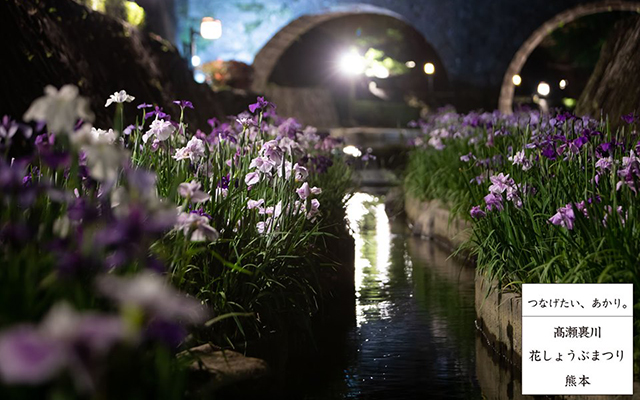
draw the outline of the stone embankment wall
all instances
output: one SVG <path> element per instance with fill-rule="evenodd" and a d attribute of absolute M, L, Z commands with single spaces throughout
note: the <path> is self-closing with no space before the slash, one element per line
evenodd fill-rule
<path fill-rule="evenodd" d="M 494 290 L 496 283 L 488 281 L 481 274 L 476 272 L 475 284 L 476 288 L 475 301 L 478 327 L 486 339 L 489 346 L 508 363 L 520 370 L 522 356 L 522 324 L 522 300 L 520 294 L 514 293 L 506 293 Z M 404 212 L 414 235 L 424 237 L 438 242 L 451 250 L 455 250 L 470 238 L 471 226 L 469 222 L 453 216 L 445 204 L 438 200 L 422 201 L 405 194 L 404 201 Z M 630 398 L 626 396 L 563 396 L 567 400 L 601 400 L 619 398 Z M 530 396 L 521 396 L 521 388 L 511 388 L 510 395 L 503 393 L 494 393 L 496 398 L 514 399 L 534 398 Z M 640 382 L 634 382 L 634 393 L 632 400 L 640 399 Z M 484 378 L 479 374 L 478 379 Z"/>
<path fill-rule="evenodd" d="M 490 345 L 500 353 L 518 365 L 522 355 L 521 340 L 521 298 L 518 294 L 501 292 L 492 290 L 491 284 L 480 274 L 476 274 L 476 310 L 479 326 L 488 339 Z M 404 200 L 404 207 L 408 222 L 410 223 L 413 234 L 434 240 L 454 251 L 470 238 L 471 230 L 471 224 L 467 221 L 453 217 L 447 207 L 439 200 L 422 201 L 407 194 Z"/>
<path fill-rule="evenodd" d="M 422 201 L 408 195 L 404 199 L 404 209 L 409 223 L 410 223 L 413 234 L 440 242 L 447 247 L 456 248 L 456 249 L 470 238 L 471 228 L 471 223 L 458 218 L 452 218 L 451 214 L 448 209 L 441 201 L 437 200 Z"/>

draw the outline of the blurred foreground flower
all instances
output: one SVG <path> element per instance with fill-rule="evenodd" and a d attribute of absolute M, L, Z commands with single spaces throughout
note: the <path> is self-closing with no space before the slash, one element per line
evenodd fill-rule
<path fill-rule="evenodd" d="M 95 388 L 96 371 L 100 366 L 100 358 L 105 356 L 112 347 L 128 337 L 120 316 L 92 313 L 79 313 L 65 303 L 58 303 L 49 312 L 40 325 L 25 324 L 12 327 L 0 334 L 0 380 L 9 384 L 41 384 L 55 377 L 64 370 L 69 370 L 79 391 L 91 391 Z"/>
<path fill-rule="evenodd" d="M 24 121 L 33 121 L 46 123 L 50 131 L 57 133 L 72 133 L 78 118 L 87 121 L 93 121 L 94 115 L 90 110 L 88 100 L 83 97 L 79 96 L 79 91 L 77 87 L 73 85 L 65 85 L 59 90 L 50 85 L 45 87 L 45 96 L 39 98 L 34 101 L 26 112 L 23 117 Z"/>
<path fill-rule="evenodd" d="M 133 307 L 142 310 L 147 316 L 167 321 L 173 321 L 194 324 L 203 322 L 207 316 L 207 312 L 200 302 L 181 293 L 172 287 L 163 276 L 151 273 L 140 273 L 130 277 L 120 277 L 113 275 L 104 275 L 97 278 L 97 287 L 100 292 L 117 303 L 124 308 Z"/>
<path fill-rule="evenodd" d="M 13 120 L 6 114 L 2 119 L 0 123 L 0 140 L 8 141 L 19 131 L 21 131 L 24 137 L 28 139 L 31 137 L 33 131 L 31 127 Z"/>

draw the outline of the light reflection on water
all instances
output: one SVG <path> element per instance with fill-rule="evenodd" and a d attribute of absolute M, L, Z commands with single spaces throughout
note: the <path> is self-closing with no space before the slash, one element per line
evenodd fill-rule
<path fill-rule="evenodd" d="M 376 316 L 380 319 L 389 318 L 389 307 L 393 304 L 389 301 L 376 301 L 389 283 L 389 274 L 391 239 L 392 236 L 388 219 L 384 208 L 384 204 L 380 203 L 376 197 L 365 193 L 356 193 L 351 199 L 347 206 L 347 217 L 355 243 L 355 277 L 356 299 L 356 324 L 359 328 L 369 317 Z"/>
<path fill-rule="evenodd" d="M 405 399 L 414 398 L 481 398 L 475 374 L 475 332 L 473 323 L 475 318 L 473 274 L 449 259 L 446 254 L 428 242 L 405 235 L 403 227 L 392 226 L 379 199 L 368 194 L 358 193 L 349 201 L 347 215 L 355 242 L 356 324 L 349 336 L 340 382 L 331 385 L 330 393 L 318 394 L 307 398 Z"/>

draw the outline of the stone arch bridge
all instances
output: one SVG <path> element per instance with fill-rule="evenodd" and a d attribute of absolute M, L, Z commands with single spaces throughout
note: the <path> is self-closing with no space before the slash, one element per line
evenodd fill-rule
<path fill-rule="evenodd" d="M 272 70 L 285 50 L 302 35 L 318 25 L 331 19 L 359 13 L 385 14 L 400 19 L 420 32 L 438 53 L 454 91 L 472 91 L 484 93 L 484 99 L 475 107 L 499 106 L 502 111 L 509 112 L 513 98 L 512 75 L 519 72 L 529 55 L 548 33 L 558 26 L 589 14 L 620 10 L 640 12 L 640 2 L 616 0 L 472 0 L 358 0 L 354 2 L 342 0 L 174 0 L 178 18 L 178 41 L 182 41 L 189 23 L 195 26 L 202 16 L 214 16 L 223 22 L 223 38 L 198 50 L 203 60 L 221 59 L 228 60 L 233 59 L 253 64 L 255 70 L 254 91 L 263 92 Z"/>

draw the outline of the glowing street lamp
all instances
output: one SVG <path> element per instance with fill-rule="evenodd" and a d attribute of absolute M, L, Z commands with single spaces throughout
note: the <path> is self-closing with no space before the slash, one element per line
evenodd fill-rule
<path fill-rule="evenodd" d="M 429 62 L 428 62 L 424 64 L 424 70 L 425 74 L 429 75 L 433 75 L 435 72 L 435 67 L 433 63 Z"/>
<path fill-rule="evenodd" d="M 220 20 L 215 19 L 211 17 L 204 17 L 201 21 L 200 28 L 200 32 L 201 36 L 205 39 L 211 40 L 215 40 L 220 38 L 222 34 L 222 24 Z"/>
<path fill-rule="evenodd" d="M 562 90 L 564 90 L 567 86 L 568 83 L 567 80 L 563 79 L 559 82 L 559 88 Z"/>
<path fill-rule="evenodd" d="M 349 123 L 354 123 L 353 116 L 353 104 L 356 98 L 356 81 L 357 77 L 365 72 L 366 66 L 366 61 L 364 57 L 359 54 L 355 48 L 354 48 L 349 51 L 342 54 L 338 60 L 338 67 L 344 75 L 349 76 L 348 83 L 348 89 L 347 116 Z"/>
<path fill-rule="evenodd" d="M 206 77 L 204 73 L 201 71 L 196 71 L 194 75 L 194 80 L 198 83 L 203 83 L 206 81 Z"/>
<path fill-rule="evenodd" d="M 191 61 L 190 63 L 192 67 L 198 66 L 201 62 L 200 58 L 196 55 L 195 42 L 194 37 L 198 34 L 203 38 L 209 40 L 215 40 L 220 38 L 222 34 L 222 25 L 221 21 L 210 17 L 205 17 L 201 20 L 199 32 L 190 27 L 189 41 L 187 49 L 187 59 Z"/>
<path fill-rule="evenodd" d="M 435 66 L 432 62 L 428 62 L 424 64 L 424 70 L 425 74 L 427 74 L 428 78 L 429 92 L 433 93 L 434 91 L 434 83 L 433 76 L 435 72 Z"/>
<path fill-rule="evenodd" d="M 522 82 L 522 79 L 520 75 L 516 74 L 512 76 L 512 82 L 515 86 L 519 86 Z"/>
<path fill-rule="evenodd" d="M 359 75 L 363 73 L 365 69 L 365 60 L 357 51 L 353 50 L 342 55 L 339 61 L 339 66 L 342 72 L 348 75 L 353 75 L 351 76 Z"/>
<path fill-rule="evenodd" d="M 550 91 L 550 87 L 548 83 L 544 82 L 540 82 L 537 87 L 537 91 L 541 96 L 545 96 L 549 95 Z"/>
<path fill-rule="evenodd" d="M 415 67 L 416 65 L 415 61 L 408 61 L 405 63 L 406 67 L 407 67 L 411 69 Z"/>

